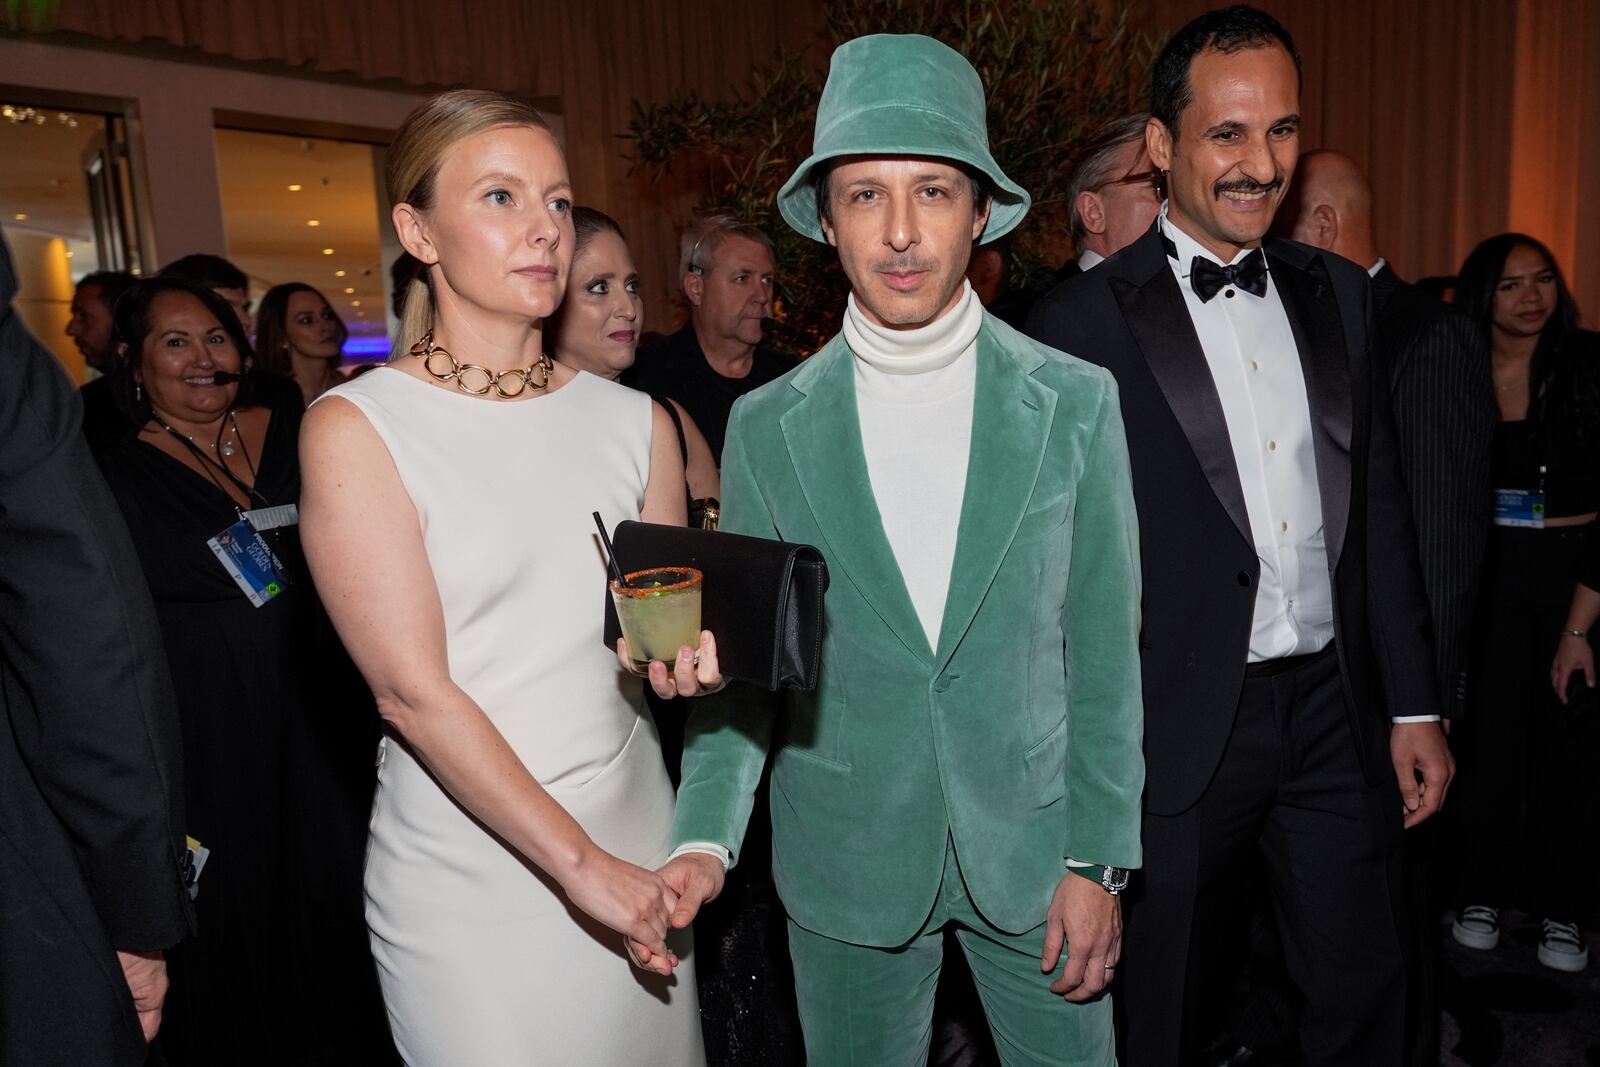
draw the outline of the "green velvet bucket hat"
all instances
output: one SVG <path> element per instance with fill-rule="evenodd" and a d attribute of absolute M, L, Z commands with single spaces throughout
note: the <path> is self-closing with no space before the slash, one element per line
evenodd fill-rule
<path fill-rule="evenodd" d="M 826 241 L 819 222 L 812 172 L 816 165 L 841 156 L 913 156 L 939 158 L 963 163 L 985 174 L 994 188 L 990 217 L 981 239 L 989 242 L 1011 231 L 1025 217 L 1031 202 L 1029 193 L 1006 176 L 989 151 L 984 88 L 976 71 L 961 54 L 928 36 L 879 34 L 856 38 L 840 46 L 831 57 L 829 74 L 817 108 L 812 154 L 800 165 L 778 193 L 778 206 L 785 221 L 798 232 L 820 242 Z"/>

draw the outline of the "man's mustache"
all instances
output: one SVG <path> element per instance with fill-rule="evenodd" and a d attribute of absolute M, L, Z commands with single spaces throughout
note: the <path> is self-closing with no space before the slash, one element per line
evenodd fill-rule
<path fill-rule="evenodd" d="M 1228 192 L 1245 193 L 1263 192 L 1269 194 L 1278 190 L 1283 186 L 1284 180 L 1281 175 L 1268 182 L 1264 183 L 1252 178 L 1246 177 L 1217 182 L 1213 187 L 1214 195 L 1219 197 Z"/>
<path fill-rule="evenodd" d="M 916 272 L 932 272 L 938 265 L 933 261 L 910 255 L 900 255 L 894 257 L 878 261 L 873 264 L 873 269 L 878 272 L 900 274 Z"/>

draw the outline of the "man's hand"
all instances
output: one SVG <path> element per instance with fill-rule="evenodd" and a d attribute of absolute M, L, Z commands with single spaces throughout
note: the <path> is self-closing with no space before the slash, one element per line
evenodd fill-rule
<path fill-rule="evenodd" d="M 1404 805 L 1404 828 L 1409 829 L 1428 819 L 1442 808 L 1447 790 L 1456 768 L 1439 724 L 1432 722 L 1397 723 L 1391 727 L 1390 747 L 1392 759 Z"/>
<path fill-rule="evenodd" d="M 143 1033 L 144 1039 L 148 1043 L 154 1039 L 160 1027 L 164 999 L 168 989 L 168 981 L 165 961 L 162 952 L 141 953 L 118 950 L 118 959 L 128 985 Z"/>
<path fill-rule="evenodd" d="M 662 661 L 652 661 L 648 668 L 647 680 L 657 696 L 664 700 L 679 696 L 690 697 L 707 695 L 720 691 L 728 682 L 720 672 L 714 635 L 708 630 L 702 630 L 698 652 L 686 645 L 680 648 L 676 661 L 670 665 Z M 632 672 L 626 641 L 619 637 L 616 648 L 618 659 L 624 669 Z"/>
<path fill-rule="evenodd" d="M 657 872 L 678 896 L 677 906 L 671 917 L 671 926 L 681 930 L 691 923 L 701 907 L 717 897 L 723 888 L 726 872 L 720 858 L 704 852 L 687 852 L 671 860 Z"/>
<path fill-rule="evenodd" d="M 1068 871 L 1058 883 L 1047 916 L 1041 970 L 1047 975 L 1055 970 L 1064 945 L 1068 952 L 1063 976 L 1050 985 L 1050 990 L 1072 1002 L 1084 1002 L 1101 994 L 1109 983 L 1119 959 L 1122 924 L 1119 899 L 1087 878 Z"/>

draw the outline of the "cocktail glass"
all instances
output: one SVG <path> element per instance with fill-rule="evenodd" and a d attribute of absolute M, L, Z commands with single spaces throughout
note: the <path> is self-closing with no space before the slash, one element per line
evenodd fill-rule
<path fill-rule="evenodd" d="M 621 583 L 612 579 L 610 587 L 626 646 L 630 670 L 639 677 L 647 676 L 649 663 L 659 660 L 669 664 L 675 662 L 680 648 L 685 646 L 696 650 L 696 660 L 700 641 L 703 574 L 699 570 L 685 567 L 662 567 L 628 573 Z"/>

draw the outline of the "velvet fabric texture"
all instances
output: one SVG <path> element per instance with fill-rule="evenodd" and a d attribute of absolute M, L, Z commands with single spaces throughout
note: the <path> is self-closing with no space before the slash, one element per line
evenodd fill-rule
<path fill-rule="evenodd" d="M 980 331 L 971 457 L 939 647 L 930 648 L 882 529 L 862 452 L 850 349 L 838 336 L 796 371 L 740 400 L 732 414 L 723 466 L 723 530 L 817 545 L 830 566 L 822 672 L 817 691 L 794 695 L 776 716 L 737 687 L 692 703 L 673 839 L 722 843 L 736 858 L 769 745 L 776 749 L 771 784 L 774 877 L 791 918 L 807 930 L 852 943 L 889 948 L 906 943 L 923 927 L 941 883 L 947 841 L 952 841 L 973 902 L 990 924 L 1016 934 L 1041 923 L 1067 859 L 1132 868 L 1140 863 L 1139 814 L 1144 775 L 1138 650 L 1140 592 L 1137 535 L 1128 456 L 1115 384 L 1107 373 L 1040 345 L 986 314 Z"/>
<path fill-rule="evenodd" d="M 994 186 L 992 208 L 982 240 L 992 241 L 1011 231 L 1025 216 L 1032 201 L 1027 191 L 1006 177 L 988 148 L 984 87 L 976 71 L 962 55 L 934 39 L 920 35 L 875 34 L 848 41 L 833 52 L 827 81 L 817 107 L 813 151 L 782 187 L 777 197 L 781 215 L 792 228 L 816 241 L 823 242 L 811 172 L 816 163 L 851 155 L 932 157 L 962 162 L 981 171 Z"/>

